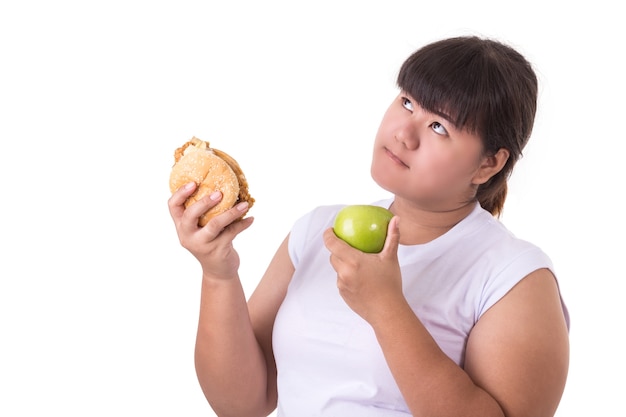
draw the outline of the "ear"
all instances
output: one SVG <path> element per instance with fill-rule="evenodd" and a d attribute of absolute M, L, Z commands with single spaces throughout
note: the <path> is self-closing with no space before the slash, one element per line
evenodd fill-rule
<path fill-rule="evenodd" d="M 474 176 L 472 183 L 476 185 L 480 185 L 486 183 L 491 178 L 499 172 L 500 172 L 508 160 L 510 154 L 508 150 L 501 147 L 496 153 L 492 155 L 484 156 L 481 163 Z"/>

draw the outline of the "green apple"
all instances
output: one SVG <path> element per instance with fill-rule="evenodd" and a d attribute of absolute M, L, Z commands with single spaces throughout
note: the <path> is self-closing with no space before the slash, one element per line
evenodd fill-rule
<path fill-rule="evenodd" d="M 382 250 L 386 238 L 388 225 L 393 216 L 391 212 L 385 208 L 371 205 L 350 205 L 341 209 L 336 216 L 333 229 L 336 235 L 353 247 L 367 253 L 378 253 Z"/>

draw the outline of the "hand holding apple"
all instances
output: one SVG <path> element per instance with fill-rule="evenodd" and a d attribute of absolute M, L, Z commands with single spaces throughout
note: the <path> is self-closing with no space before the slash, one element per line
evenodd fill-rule
<path fill-rule="evenodd" d="M 324 230 L 324 243 L 330 253 L 329 260 L 337 275 L 337 286 L 340 296 L 353 311 L 373 326 L 385 323 L 388 318 L 388 313 L 406 301 L 403 292 L 401 271 L 397 254 L 400 237 L 398 221 L 389 210 L 381 207 L 359 205 L 361 206 L 348 206 L 337 213 L 334 227 Z"/>
<path fill-rule="evenodd" d="M 387 209 L 379 206 L 367 205 L 350 205 L 341 209 L 336 216 L 333 229 L 337 237 L 343 240 L 351 246 L 366 253 L 379 253 L 383 248 L 387 234 L 388 225 L 394 214 Z"/>

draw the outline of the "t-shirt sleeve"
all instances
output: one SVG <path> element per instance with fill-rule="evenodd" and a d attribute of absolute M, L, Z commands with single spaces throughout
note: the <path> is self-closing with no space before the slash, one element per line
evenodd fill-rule
<path fill-rule="evenodd" d="M 295 221 L 290 231 L 288 245 L 288 251 L 294 267 L 297 267 L 300 259 L 300 255 L 304 252 L 304 244 L 306 240 L 306 236 L 312 216 L 312 212 L 308 212 Z"/>
<path fill-rule="evenodd" d="M 484 288 L 481 300 L 481 304 L 478 309 L 478 317 L 482 316 L 484 313 L 506 295 L 509 291 L 523 279 L 531 273 L 539 269 L 547 268 L 556 276 L 553 265 L 549 257 L 538 247 L 531 246 L 522 252 L 507 264 L 501 266 L 500 271 L 488 280 Z M 569 314 L 566 306 L 561 298 L 562 306 L 568 327 L 569 327 Z"/>

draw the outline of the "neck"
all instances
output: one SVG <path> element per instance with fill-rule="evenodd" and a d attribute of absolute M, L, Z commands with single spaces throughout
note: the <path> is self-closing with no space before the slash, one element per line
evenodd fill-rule
<path fill-rule="evenodd" d="M 404 200 L 396 197 L 390 208 L 393 213 L 400 217 L 400 243 L 404 245 L 414 245 L 427 243 L 443 235 L 471 213 L 475 206 L 475 200 L 450 209 L 440 209 L 442 210 L 424 208 L 410 201 Z"/>

